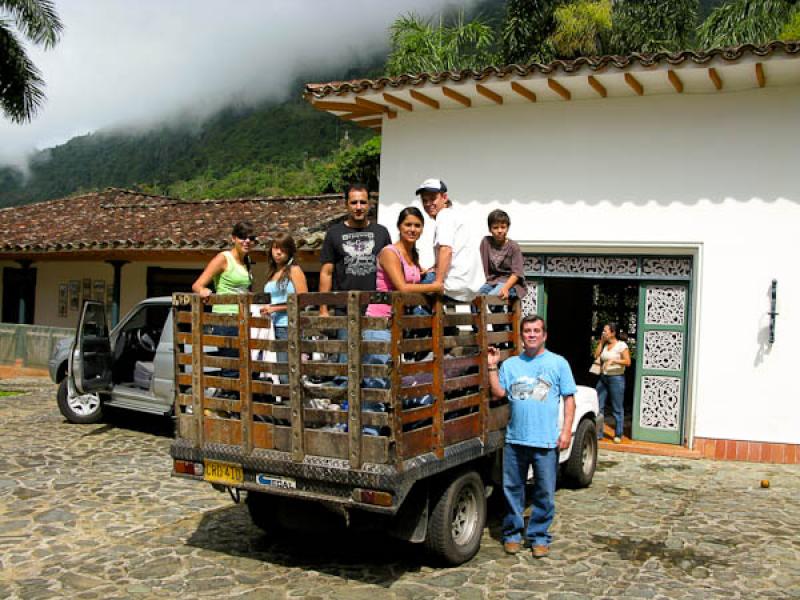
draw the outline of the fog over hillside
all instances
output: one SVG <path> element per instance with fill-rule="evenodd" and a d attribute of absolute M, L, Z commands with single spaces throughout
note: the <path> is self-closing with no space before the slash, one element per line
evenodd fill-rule
<path fill-rule="evenodd" d="M 18 125 L 0 119 L 0 164 L 24 165 L 28 154 L 99 129 L 120 128 L 145 129 L 161 122 L 182 119 L 201 120 L 228 105 L 251 105 L 271 99 L 282 100 L 290 93 L 289 85 L 299 77 L 313 78 L 354 64 L 369 63 L 376 53 L 386 51 L 389 25 L 402 13 L 435 14 L 446 8 L 470 8 L 478 2 L 443 0 L 239 0 L 229 3 L 207 0 L 56 0 L 55 6 L 66 28 L 61 42 L 49 52 L 31 46 L 30 55 L 45 77 L 47 101 L 30 124 Z"/>

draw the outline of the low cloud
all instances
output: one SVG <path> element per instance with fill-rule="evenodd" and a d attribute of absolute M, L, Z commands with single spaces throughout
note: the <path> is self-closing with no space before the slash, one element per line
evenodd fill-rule
<path fill-rule="evenodd" d="M 27 154 L 99 129 L 127 127 L 142 128 L 177 117 L 203 118 L 232 103 L 249 104 L 269 99 L 279 100 L 299 91 L 288 87 L 299 76 L 312 76 L 364 62 L 387 47 L 387 28 L 396 17 L 411 10 L 427 16 L 454 5 L 446 0 L 239 0 L 229 3 L 207 0 L 59 0 L 55 6 L 66 28 L 61 43 L 48 52 L 30 47 L 30 54 L 46 80 L 47 101 L 31 123 L 17 126 L 0 117 L 0 163 L 22 165 Z"/>

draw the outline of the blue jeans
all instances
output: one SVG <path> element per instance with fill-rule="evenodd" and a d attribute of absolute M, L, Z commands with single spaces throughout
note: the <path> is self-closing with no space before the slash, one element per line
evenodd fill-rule
<path fill-rule="evenodd" d="M 284 326 L 274 326 L 275 340 L 288 340 L 288 327 Z M 288 352 L 277 352 L 277 363 L 288 363 Z M 289 380 L 288 374 L 280 374 L 278 377 L 280 384 L 288 384 Z"/>
<path fill-rule="evenodd" d="M 239 330 L 237 326 L 219 325 L 213 325 L 211 329 L 211 335 L 228 336 L 238 337 Z M 239 352 L 237 348 L 225 348 L 219 347 L 214 355 L 221 357 L 239 359 Z M 220 373 L 220 377 L 233 378 L 239 378 L 239 369 L 231 369 L 223 368 Z"/>
<path fill-rule="evenodd" d="M 556 480 L 559 457 L 558 448 L 539 448 L 507 443 L 504 447 L 503 462 L 503 488 L 508 508 L 508 512 L 503 521 L 503 542 L 521 542 L 524 525 L 525 495 L 525 488 L 529 467 L 533 466 L 534 474 L 532 510 L 525 536 L 532 545 L 550 545 L 552 538 L 549 530 L 555 515 L 555 500 Z"/>
<path fill-rule="evenodd" d="M 498 296 L 500 290 L 504 285 L 504 283 L 493 284 L 489 283 L 484 283 L 479 290 L 478 293 L 484 295 L 491 295 Z M 516 298 L 517 296 L 516 288 L 512 287 L 509 291 L 509 298 Z"/>
<path fill-rule="evenodd" d="M 600 412 L 605 415 L 606 398 L 610 395 L 612 412 L 615 422 L 615 436 L 620 438 L 623 434 L 624 416 L 624 407 L 625 375 L 601 375 L 596 386 Z"/>

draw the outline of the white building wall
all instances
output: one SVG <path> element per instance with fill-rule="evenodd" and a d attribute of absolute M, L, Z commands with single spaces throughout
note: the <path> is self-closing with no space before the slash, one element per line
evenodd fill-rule
<path fill-rule="evenodd" d="M 511 237 L 532 251 L 591 251 L 695 254 L 696 279 L 694 285 L 693 359 L 690 365 L 690 423 L 697 437 L 800 443 L 797 415 L 798 395 L 792 374 L 796 368 L 795 341 L 800 335 L 800 275 L 795 262 L 799 255 L 800 189 L 796 148 L 800 137 L 800 87 L 768 88 L 743 92 L 700 95 L 672 95 L 564 102 L 517 103 L 465 110 L 420 110 L 383 121 L 380 219 L 394 235 L 397 212 L 414 201 L 415 186 L 427 177 L 441 177 L 447 184 L 454 204 L 482 236 L 486 230 L 485 217 L 492 208 L 504 208 L 512 218 Z M 778 279 L 778 315 L 775 345 L 766 344 L 769 305 L 768 290 L 772 278 Z"/>

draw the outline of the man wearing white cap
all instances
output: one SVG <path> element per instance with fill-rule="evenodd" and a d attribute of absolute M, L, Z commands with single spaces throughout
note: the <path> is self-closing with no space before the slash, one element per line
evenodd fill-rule
<path fill-rule="evenodd" d="M 479 249 L 479 239 L 472 235 L 471 229 L 452 208 L 452 204 L 447 195 L 447 187 L 444 182 L 438 179 L 427 179 L 416 189 L 416 194 L 420 196 L 423 207 L 427 214 L 437 222 L 434 236 L 435 282 L 443 282 L 445 295 L 459 301 L 472 301 L 483 283 L 484 275 Z"/>

